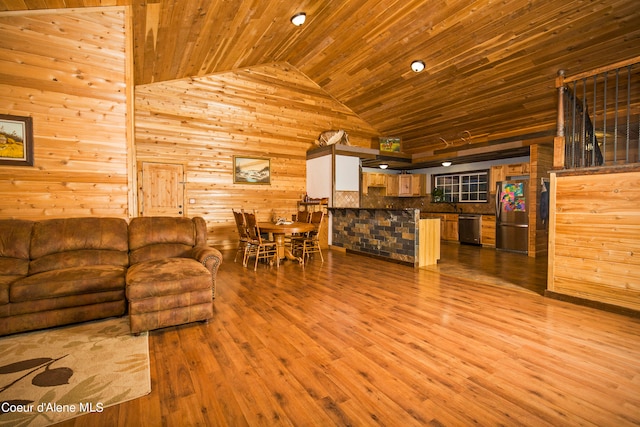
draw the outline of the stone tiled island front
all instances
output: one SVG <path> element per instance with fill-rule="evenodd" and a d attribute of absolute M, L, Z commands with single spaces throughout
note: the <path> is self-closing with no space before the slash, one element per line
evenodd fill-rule
<path fill-rule="evenodd" d="M 332 215 L 332 246 L 344 248 L 348 252 L 358 253 L 414 266 L 418 266 L 419 248 L 419 231 L 420 209 L 398 209 L 330 208 Z"/>

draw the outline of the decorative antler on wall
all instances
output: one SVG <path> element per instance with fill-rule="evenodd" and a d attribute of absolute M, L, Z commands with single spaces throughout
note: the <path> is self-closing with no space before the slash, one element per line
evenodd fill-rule
<path fill-rule="evenodd" d="M 471 144 L 472 137 L 470 131 L 466 130 L 461 133 L 460 139 L 461 143 L 460 144 L 456 144 L 456 142 L 449 142 L 445 140 L 445 139 L 441 137 L 439 138 L 445 145 L 445 147 L 460 145 Z M 466 133 L 466 138 L 465 136 Z"/>
<path fill-rule="evenodd" d="M 461 136 L 461 140 L 465 143 L 470 144 L 471 142 L 471 134 L 468 130 L 464 130 L 462 134 L 463 135 L 466 133 L 468 136 L 466 139 L 464 136 Z"/>
<path fill-rule="evenodd" d="M 440 137 L 439 139 L 444 143 L 446 147 L 447 147 L 453 143 L 451 143 L 447 142 L 444 138 Z"/>

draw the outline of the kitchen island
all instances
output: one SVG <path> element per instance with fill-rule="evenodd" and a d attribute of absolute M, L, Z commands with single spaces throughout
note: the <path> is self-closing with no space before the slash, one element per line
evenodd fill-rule
<path fill-rule="evenodd" d="M 380 258 L 418 267 L 420 251 L 419 245 L 420 241 L 419 225 L 420 221 L 420 209 L 362 208 L 329 208 L 332 214 L 332 246 L 343 248 L 347 251 Z"/>

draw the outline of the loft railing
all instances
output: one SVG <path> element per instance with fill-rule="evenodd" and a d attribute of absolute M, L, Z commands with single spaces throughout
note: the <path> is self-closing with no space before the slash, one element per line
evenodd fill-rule
<path fill-rule="evenodd" d="M 559 96 L 557 134 L 554 145 L 554 169 L 577 169 L 626 165 L 640 162 L 640 57 L 602 69 L 565 78 L 564 71 L 559 71 L 556 86 Z"/>

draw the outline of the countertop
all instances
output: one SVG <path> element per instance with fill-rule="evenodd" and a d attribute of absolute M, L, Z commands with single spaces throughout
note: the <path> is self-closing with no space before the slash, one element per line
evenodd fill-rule
<path fill-rule="evenodd" d="M 352 210 L 375 211 L 414 211 L 418 210 L 419 211 L 421 209 L 415 208 L 377 208 L 379 207 L 374 208 L 370 208 L 350 207 L 330 207 L 327 209 L 332 210 Z"/>
<path fill-rule="evenodd" d="M 495 213 L 483 212 L 464 212 L 442 211 L 423 211 L 418 208 L 394 208 L 378 207 L 372 208 L 350 207 L 329 207 L 328 210 L 348 210 L 371 211 L 399 211 L 412 212 L 417 210 L 420 211 L 420 215 L 422 218 L 427 217 L 430 215 L 454 214 L 457 215 L 495 215 Z"/>
<path fill-rule="evenodd" d="M 475 215 L 480 216 L 495 215 L 495 213 L 490 213 L 468 212 L 453 212 L 449 211 L 439 212 L 430 212 L 421 211 L 420 216 L 422 218 L 428 218 L 429 216 L 436 215 L 453 215 L 451 214 L 460 215 Z"/>

